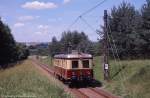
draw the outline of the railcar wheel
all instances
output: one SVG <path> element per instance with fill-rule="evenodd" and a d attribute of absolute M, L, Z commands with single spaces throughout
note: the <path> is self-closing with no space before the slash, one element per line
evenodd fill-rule
<path fill-rule="evenodd" d="M 74 84 L 73 83 L 69 83 L 69 88 L 73 88 L 74 86 Z"/>

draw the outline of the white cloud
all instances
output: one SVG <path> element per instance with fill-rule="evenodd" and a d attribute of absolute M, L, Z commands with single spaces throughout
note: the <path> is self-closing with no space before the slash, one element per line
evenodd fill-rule
<path fill-rule="evenodd" d="M 49 26 L 47 25 L 39 25 L 38 28 L 44 30 L 50 29 L 49 28 Z"/>
<path fill-rule="evenodd" d="M 63 3 L 66 4 L 70 2 L 72 0 L 64 0 Z"/>
<path fill-rule="evenodd" d="M 35 33 L 41 35 L 45 35 L 49 33 L 50 31 L 50 26 L 48 25 L 40 25 L 37 27 L 39 30 L 39 31 Z"/>
<path fill-rule="evenodd" d="M 21 8 L 32 9 L 39 10 L 44 9 L 48 9 L 57 8 L 57 5 L 51 2 L 49 2 L 45 3 L 45 2 L 34 1 L 32 2 L 27 2 L 21 6 L 23 7 Z"/>
<path fill-rule="evenodd" d="M 17 27 L 22 27 L 26 24 L 22 23 L 18 22 L 19 23 L 15 23 L 14 26 L 14 27 L 19 28 Z"/>

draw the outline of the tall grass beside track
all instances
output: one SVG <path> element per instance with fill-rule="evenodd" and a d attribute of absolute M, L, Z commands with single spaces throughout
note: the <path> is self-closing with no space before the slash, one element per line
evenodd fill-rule
<path fill-rule="evenodd" d="M 104 83 L 104 88 L 108 90 L 117 95 L 121 96 L 125 98 L 150 98 L 150 60 L 125 60 L 120 62 L 120 65 L 117 61 L 117 63 L 113 60 L 110 61 L 110 63 L 111 77 L 115 76 L 114 77 L 110 83 L 108 83 L 103 79 L 102 62 L 100 60 L 102 59 L 99 57 L 95 57 L 94 60 L 95 65 L 94 69 L 95 73 L 95 78 L 99 80 Z M 115 75 L 118 71 L 119 69 L 123 67 L 124 65 L 124 68 L 119 74 Z"/>
<path fill-rule="evenodd" d="M 52 78 L 51 80 L 47 78 L 44 74 L 40 73 L 39 69 L 34 66 L 31 61 L 28 60 L 23 63 L 14 67 L 4 70 L 0 70 L 0 97 L 5 98 L 5 97 L 18 98 L 22 97 L 24 98 L 28 97 L 29 98 L 35 97 L 40 98 L 70 98 L 70 95 L 66 94 L 61 86 L 62 85 L 56 84 L 56 81 Z"/>
<path fill-rule="evenodd" d="M 39 62 L 40 61 L 44 64 L 48 65 L 50 67 L 54 66 L 52 64 L 52 58 L 49 56 L 40 56 L 39 58 Z"/>

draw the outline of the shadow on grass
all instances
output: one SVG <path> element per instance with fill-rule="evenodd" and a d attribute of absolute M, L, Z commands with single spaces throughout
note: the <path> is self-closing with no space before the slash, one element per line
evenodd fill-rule
<path fill-rule="evenodd" d="M 4 70 L 15 66 L 23 63 L 24 60 L 20 61 L 19 61 L 11 63 L 4 64 L 0 64 L 0 70 L 3 69 Z"/>
<path fill-rule="evenodd" d="M 81 88 L 94 87 L 102 87 L 102 82 L 101 82 L 97 80 L 93 80 L 89 82 L 84 81 L 80 82 L 78 82 L 68 83 L 67 85 L 71 88 Z"/>

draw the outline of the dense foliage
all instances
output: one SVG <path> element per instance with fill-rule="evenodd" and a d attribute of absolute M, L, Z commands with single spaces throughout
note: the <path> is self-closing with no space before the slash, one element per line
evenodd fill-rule
<path fill-rule="evenodd" d="M 150 0 L 147 0 L 147 4 L 146 4 L 143 6 L 141 11 L 136 10 L 134 6 L 128 3 L 124 2 L 119 6 L 112 9 L 108 19 L 108 26 L 107 30 L 109 33 L 108 39 L 110 40 L 110 51 L 112 57 L 112 51 L 111 47 L 116 48 L 114 47 L 113 46 L 113 41 L 116 45 L 119 56 L 123 59 L 130 58 L 149 58 L 150 56 Z"/>
<path fill-rule="evenodd" d="M 59 53 L 66 53 L 71 51 L 69 50 L 77 50 L 81 52 L 90 53 L 94 55 L 98 54 L 96 52 L 96 48 L 93 47 L 98 47 L 98 43 L 91 42 L 88 37 L 84 32 L 81 32 L 81 33 L 77 31 L 67 31 L 69 32 L 64 32 L 62 33 L 62 37 L 59 42 L 56 38 L 57 37 L 53 37 L 52 40 L 52 41 L 49 46 L 50 50 L 50 53 L 52 56 Z"/>
<path fill-rule="evenodd" d="M 36 43 L 35 45 L 31 45 L 28 47 L 30 54 L 30 55 L 34 55 L 47 56 L 49 55 L 49 50 L 48 43 Z"/>
<path fill-rule="evenodd" d="M 143 42 L 141 46 L 142 50 L 141 53 L 145 55 L 143 56 L 146 57 L 150 58 L 150 0 L 147 0 L 147 3 L 143 5 L 142 9 L 141 10 L 142 21 L 142 25 L 141 32 L 143 33 L 140 33 L 140 36 L 143 41 Z"/>
<path fill-rule="evenodd" d="M 28 48 L 27 50 L 26 46 L 22 45 L 16 43 L 11 33 L 11 31 L 9 27 L 0 20 L 0 69 L 1 67 L 4 68 L 9 66 L 9 63 L 13 63 L 19 61 L 17 60 L 21 60 L 26 59 L 29 54 L 28 53 Z"/>

